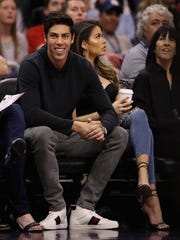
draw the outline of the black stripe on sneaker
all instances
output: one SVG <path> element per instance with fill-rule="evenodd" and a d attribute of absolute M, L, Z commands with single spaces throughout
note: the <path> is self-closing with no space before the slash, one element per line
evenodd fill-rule
<path fill-rule="evenodd" d="M 89 225 L 97 225 L 99 223 L 100 219 L 96 217 L 93 216 L 90 220 L 88 224 Z"/>
<path fill-rule="evenodd" d="M 56 225 L 60 225 L 61 221 L 60 217 L 58 215 L 55 219 Z"/>

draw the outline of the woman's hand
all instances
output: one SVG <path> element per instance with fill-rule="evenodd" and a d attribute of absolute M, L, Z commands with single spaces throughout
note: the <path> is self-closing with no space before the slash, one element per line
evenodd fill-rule
<path fill-rule="evenodd" d="M 129 97 L 127 97 L 122 100 L 117 100 L 112 104 L 114 108 L 114 109 L 118 115 L 120 115 L 124 113 L 129 111 L 132 107 L 132 105 L 133 101 L 129 101 L 129 99 L 128 101 Z"/>

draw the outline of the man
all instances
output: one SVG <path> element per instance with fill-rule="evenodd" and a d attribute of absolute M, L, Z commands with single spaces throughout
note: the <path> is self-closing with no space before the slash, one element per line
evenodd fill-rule
<path fill-rule="evenodd" d="M 89 62 L 82 57 L 71 52 L 70 48 L 73 41 L 73 22 L 70 17 L 61 13 L 50 13 L 46 18 L 44 27 L 45 31 L 46 45 L 27 58 L 20 67 L 18 78 L 18 82 L 19 90 L 27 93 L 22 97 L 21 102 L 27 122 L 26 138 L 31 147 L 44 190 L 44 196 L 49 205 L 49 214 L 41 223 L 45 229 L 58 229 L 67 228 L 66 205 L 62 195 L 63 189 L 59 182 L 59 173 L 58 164 L 55 153 L 55 150 L 60 152 L 68 156 L 97 156 L 90 171 L 87 181 L 81 191 L 76 207 L 71 211 L 70 222 L 70 228 L 105 229 L 118 227 L 118 223 L 104 218 L 96 214 L 94 210 L 97 202 L 100 198 L 107 183 L 118 163 L 127 144 L 127 132 L 120 127 L 115 127 L 117 124 L 117 117 L 104 91 L 94 70 Z M 100 121 L 96 121 L 80 122 L 72 120 L 72 114 L 82 93 L 86 93 L 92 101 L 101 116 Z"/>
<path fill-rule="evenodd" d="M 142 14 L 142 16 L 139 21 L 137 25 L 137 36 L 140 40 L 140 41 L 136 46 L 132 47 L 129 51 L 125 56 L 121 67 L 120 78 L 121 79 L 131 79 L 135 78 L 138 74 L 145 66 L 146 57 L 148 49 L 148 45 L 154 33 L 160 26 L 164 25 L 168 25 L 173 26 L 173 16 L 169 11 L 167 8 L 162 5 L 158 4 L 154 4 L 146 8 Z"/>
<path fill-rule="evenodd" d="M 85 0 L 66 0 L 62 8 L 62 11 L 69 16 L 70 16 L 74 23 L 74 24 L 82 21 L 87 19 L 87 12 L 86 5 L 84 1 Z"/>
<path fill-rule="evenodd" d="M 26 35 L 28 42 L 29 49 L 29 53 L 31 53 L 35 51 L 41 47 L 44 43 L 44 28 L 43 24 L 39 24 L 35 26 L 33 26 L 27 29 Z M 62 9 L 62 6 L 65 0 L 44 0 L 44 8 L 43 12 L 45 16 L 49 14 L 50 12 L 59 11 Z"/>

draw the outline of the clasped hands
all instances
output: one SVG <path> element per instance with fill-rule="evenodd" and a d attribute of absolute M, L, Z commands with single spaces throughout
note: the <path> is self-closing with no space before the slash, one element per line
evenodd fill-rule
<path fill-rule="evenodd" d="M 75 131 L 80 134 L 81 137 L 86 140 L 92 140 L 101 141 L 101 142 L 105 140 L 105 135 L 103 127 L 101 122 L 99 121 L 95 121 L 89 118 L 88 119 L 86 122 L 74 121 L 74 122 L 72 126 L 72 130 Z"/>

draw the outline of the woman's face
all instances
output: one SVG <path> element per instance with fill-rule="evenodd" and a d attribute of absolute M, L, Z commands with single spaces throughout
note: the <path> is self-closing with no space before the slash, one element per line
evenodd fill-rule
<path fill-rule="evenodd" d="M 175 54 L 176 54 L 176 41 L 169 36 L 169 33 L 167 33 L 166 36 L 162 36 L 162 34 L 158 39 L 156 43 L 155 51 L 156 57 L 156 62 L 160 64 L 161 65 L 167 64 L 172 62 L 173 59 Z"/>
<path fill-rule="evenodd" d="M 105 55 L 106 49 L 106 42 L 103 36 L 102 30 L 101 30 L 99 26 L 96 26 L 92 31 L 88 40 L 87 42 L 83 41 L 82 46 L 84 50 L 85 48 L 85 57 L 89 59 L 95 59 L 97 57 Z"/>
<path fill-rule="evenodd" d="M 3 24 L 7 25 L 15 23 L 16 19 L 16 5 L 14 0 L 2 0 L 4 1 L 0 1 L 0 22 Z"/>

